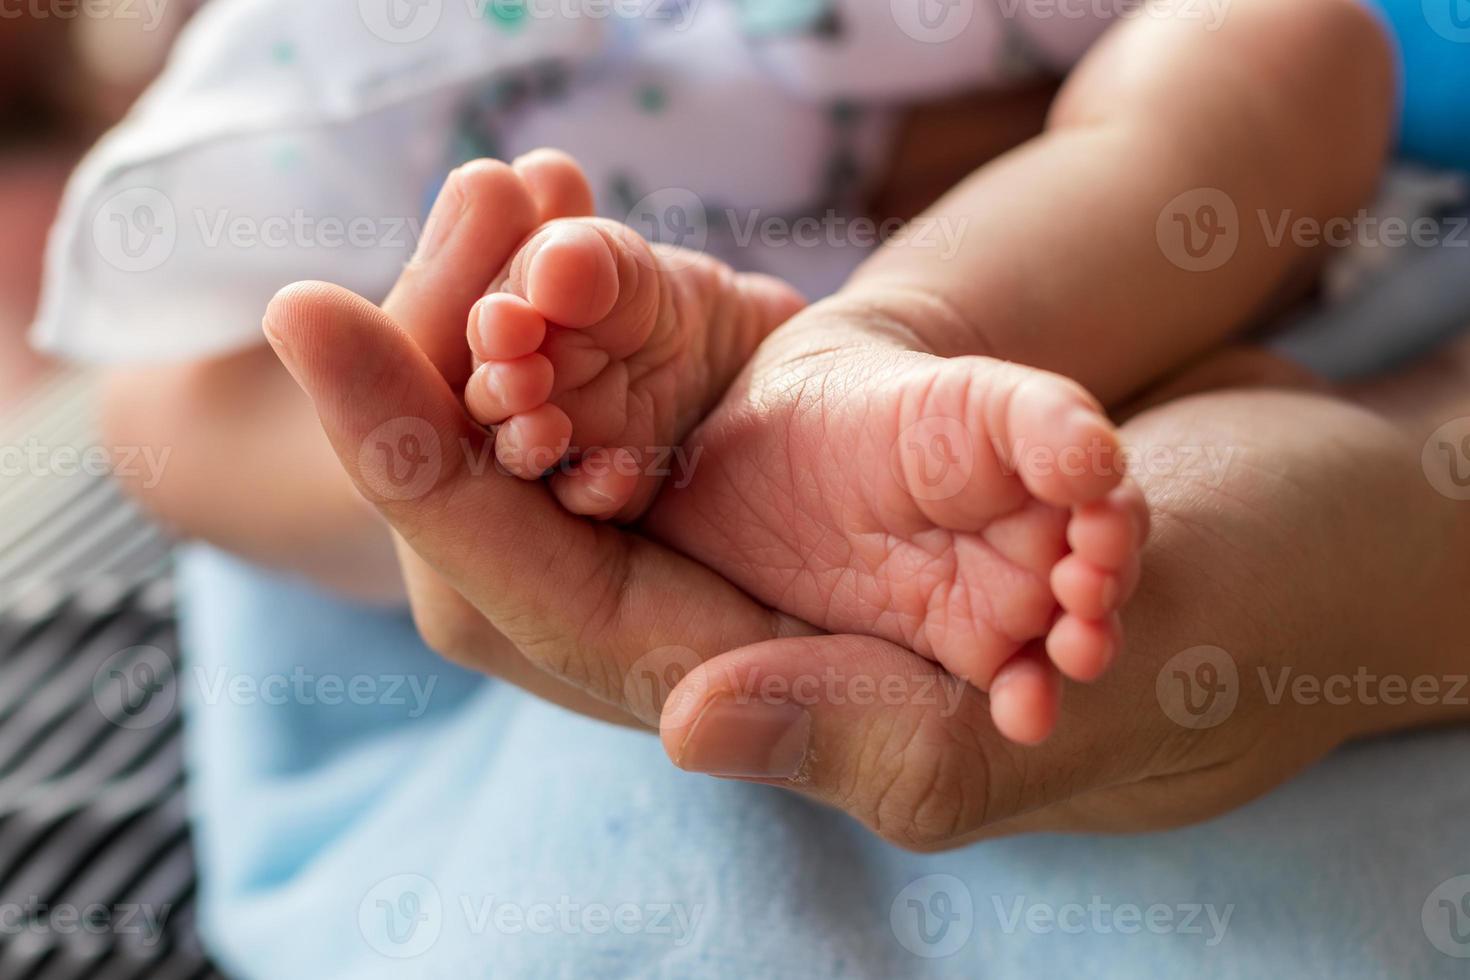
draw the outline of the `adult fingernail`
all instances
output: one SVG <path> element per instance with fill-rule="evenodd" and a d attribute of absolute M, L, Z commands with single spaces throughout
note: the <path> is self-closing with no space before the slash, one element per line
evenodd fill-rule
<path fill-rule="evenodd" d="M 683 743 L 676 762 L 682 769 L 723 777 L 790 779 L 798 775 L 806 758 L 811 734 L 811 715 L 799 704 L 758 701 L 742 703 L 728 697 L 719 697 L 708 703 L 697 717 Z"/>
<path fill-rule="evenodd" d="M 439 253 L 453 232 L 454 228 L 464 211 L 465 199 L 458 186 L 458 170 L 448 175 L 430 212 L 415 257 L 419 260 L 429 260 Z"/>

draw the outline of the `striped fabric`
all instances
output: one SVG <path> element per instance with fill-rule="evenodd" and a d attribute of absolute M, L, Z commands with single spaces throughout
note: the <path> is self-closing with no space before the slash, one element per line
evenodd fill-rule
<path fill-rule="evenodd" d="M 0 425 L 0 978 L 7 980 L 169 980 L 218 976 L 199 948 L 192 921 L 195 874 L 186 818 L 174 669 L 178 659 L 166 538 L 127 501 L 98 464 L 91 386 L 85 375 L 67 374 L 52 381 Z"/>

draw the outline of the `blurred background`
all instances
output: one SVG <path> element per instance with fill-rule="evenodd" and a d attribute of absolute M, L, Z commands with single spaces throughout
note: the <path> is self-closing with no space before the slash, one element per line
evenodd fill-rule
<path fill-rule="evenodd" d="M 172 39 L 197 4 L 192 0 L 10 0 L 0 5 L 0 409 L 13 406 L 43 379 L 50 366 L 28 350 L 22 339 L 35 310 L 45 237 L 70 168 L 92 142 L 126 110 L 161 67 Z"/>
<path fill-rule="evenodd" d="M 193 0 L 5 0 L 0 3 L 0 980 L 203 978 L 217 975 L 202 953 L 193 932 L 194 862 L 186 819 L 175 675 L 177 656 L 166 537 L 124 499 L 104 473 L 63 464 L 96 452 L 93 389 L 86 372 L 49 362 L 29 349 L 24 338 L 36 309 L 46 238 L 69 172 L 92 142 L 121 117 L 159 70 L 178 31 L 197 6 Z"/>

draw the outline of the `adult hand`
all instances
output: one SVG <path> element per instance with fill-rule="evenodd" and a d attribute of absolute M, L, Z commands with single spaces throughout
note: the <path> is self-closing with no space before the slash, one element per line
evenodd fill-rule
<path fill-rule="evenodd" d="M 659 726 L 670 758 L 686 769 L 788 786 L 846 811 L 892 842 L 918 849 L 948 848 L 988 835 L 1026 830 L 1143 829 L 1205 818 L 1265 790 L 1357 731 L 1423 721 L 1411 708 L 1390 717 L 1357 707 L 1325 713 L 1297 703 L 1270 704 L 1270 690 L 1247 679 L 1289 651 L 1299 665 L 1322 666 L 1348 652 L 1365 661 L 1391 647 L 1364 611 L 1342 609 L 1342 597 L 1381 584 L 1380 596 L 1404 569 L 1383 560 L 1390 530 L 1345 539 L 1320 499 L 1353 482 L 1356 505 L 1378 512 L 1430 505 L 1404 485 L 1397 435 L 1329 399 L 1305 395 L 1218 395 L 1172 403 L 1130 423 L 1130 439 L 1150 447 L 1229 446 L 1234 463 L 1214 487 L 1180 471 L 1137 474 L 1157 514 L 1143 584 L 1125 619 L 1129 646 L 1104 682 L 1070 691 L 1059 733 L 1037 749 L 1007 743 L 992 729 L 985 697 L 910 652 L 872 638 L 825 636 L 758 604 L 711 571 L 635 533 L 578 519 L 562 510 L 542 487 L 495 472 L 486 435 L 465 416 L 456 393 L 468 368 L 457 353 L 469 307 L 545 206 L 533 200 L 515 217 L 477 210 L 475 183 L 514 179 L 507 168 L 482 163 L 459 173 L 449 195 L 459 219 L 450 233 L 437 228 L 440 262 L 411 266 L 384 310 L 334 287 L 308 284 L 287 289 L 272 305 L 265 328 L 279 355 L 309 394 L 348 474 L 402 536 L 415 614 L 429 643 L 449 657 L 579 710 Z M 1353 458 L 1323 465 L 1320 439 L 1338 430 L 1358 447 Z M 1452 620 L 1420 616 L 1414 641 L 1428 651 Z M 442 262 L 443 249 L 477 249 L 480 264 Z M 1197 690 L 1205 715 L 1186 695 L 1213 665 L 1217 682 Z M 1303 549 L 1282 558 L 1281 528 L 1292 528 Z M 1218 685 L 1227 661 L 1235 674 L 1233 703 Z M 471 267 L 483 273 L 455 278 L 449 270 Z"/>

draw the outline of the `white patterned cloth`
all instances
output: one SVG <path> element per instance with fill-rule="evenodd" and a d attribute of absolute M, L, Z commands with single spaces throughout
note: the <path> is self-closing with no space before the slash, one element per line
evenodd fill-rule
<path fill-rule="evenodd" d="M 854 195 L 883 165 L 893 109 L 961 91 L 996 86 L 1074 61 L 1107 24 L 1096 14 L 1060 16 L 1058 5 L 1020 0 L 263 0 L 215 0 L 189 25 L 162 80 L 84 162 L 71 183 L 50 248 L 45 296 L 33 339 L 40 347 L 77 359 L 112 362 L 197 358 L 257 344 L 260 313 L 275 290 L 298 279 L 323 278 L 379 299 L 411 253 L 424 213 L 450 167 L 477 156 L 508 158 L 541 145 L 576 154 L 590 172 L 601 210 L 658 239 L 709 249 L 746 267 L 776 272 L 817 296 L 836 287 L 863 256 L 864 232 L 817 232 L 813 247 L 785 248 L 767 232 L 774 217 L 790 235 L 799 216 L 852 221 Z"/>

